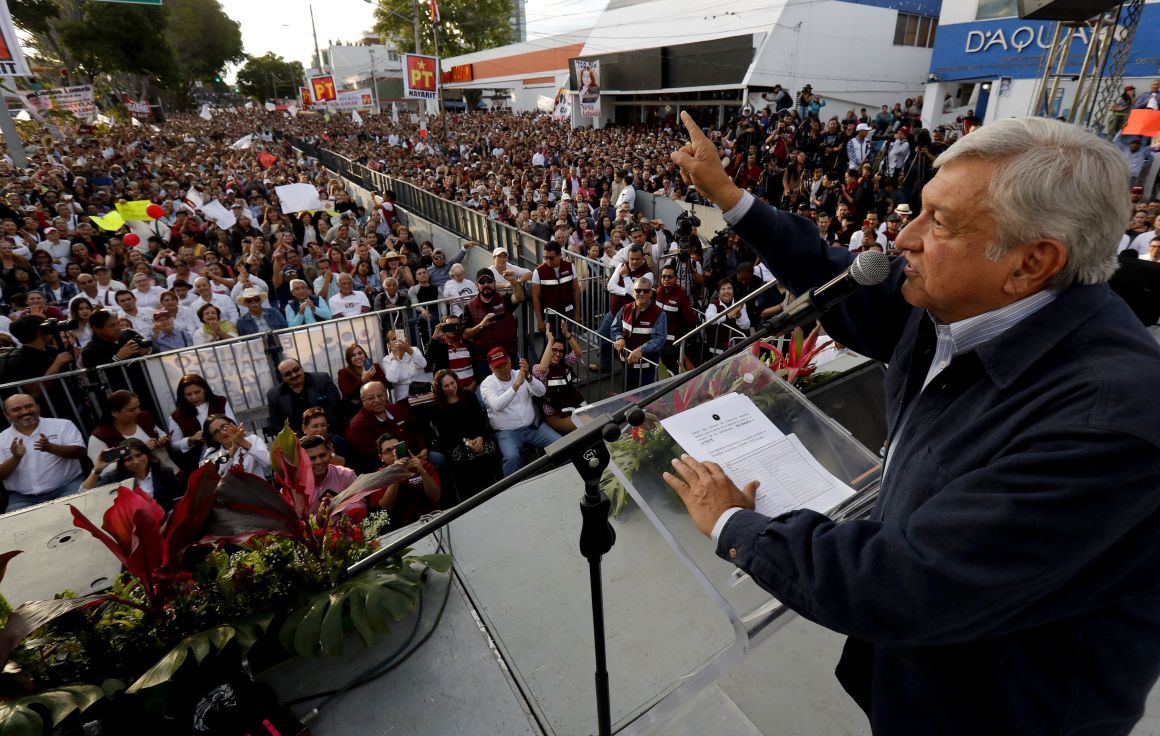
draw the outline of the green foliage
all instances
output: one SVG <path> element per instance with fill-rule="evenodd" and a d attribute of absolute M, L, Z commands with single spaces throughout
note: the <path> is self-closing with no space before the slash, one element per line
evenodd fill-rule
<path fill-rule="evenodd" d="M 243 659 L 269 625 L 273 617 L 269 612 L 251 618 L 215 627 L 187 637 L 180 642 L 139 678 L 125 692 L 131 694 L 169 681 L 186 660 L 189 654 L 193 654 L 198 663 L 202 663 L 211 651 L 222 651 L 232 640 L 237 642 L 240 655 Z"/>
<path fill-rule="evenodd" d="M 300 61 L 288 61 L 276 54 L 269 52 L 261 56 L 247 56 L 245 63 L 236 76 L 236 84 L 242 94 L 263 101 L 275 98 L 295 98 L 297 94 L 297 87 L 305 84 L 305 71 Z"/>
<path fill-rule="evenodd" d="M 245 58 L 240 28 L 240 24 L 227 16 L 218 0 L 166 0 L 170 15 L 166 35 L 177 63 L 180 80 L 187 85 L 194 81 L 210 81 L 219 75 L 227 64 L 241 61 Z"/>
<path fill-rule="evenodd" d="M 41 736 L 45 730 L 45 715 L 49 724 L 56 725 L 73 712 L 81 712 L 102 699 L 117 692 L 125 686 L 120 681 L 108 680 L 101 686 L 82 684 L 74 684 L 0 703 L 0 736 Z"/>
<path fill-rule="evenodd" d="M 512 0 L 443 0 L 438 4 L 441 20 L 439 31 L 440 55 L 444 58 L 509 44 L 513 37 L 511 22 Z M 375 31 L 394 42 L 402 52 L 415 52 L 411 0 L 379 0 L 375 13 Z M 422 53 L 434 53 L 434 37 L 427 3 L 419 3 L 420 28 L 423 45 Z"/>

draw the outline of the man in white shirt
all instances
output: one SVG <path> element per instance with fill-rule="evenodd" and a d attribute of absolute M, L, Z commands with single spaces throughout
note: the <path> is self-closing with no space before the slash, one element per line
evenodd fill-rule
<path fill-rule="evenodd" d="M 503 347 L 497 347 L 488 352 L 487 358 L 492 374 L 483 380 L 480 390 L 488 415 L 503 457 L 502 466 L 505 477 L 517 471 L 521 465 L 521 452 L 524 447 L 532 446 L 542 448 L 559 439 L 560 435 L 548 425 L 538 421 L 531 397 L 543 397 L 547 389 L 543 383 L 531 376 L 527 360 L 521 357 L 519 371 L 513 375 L 511 363 Z"/>
<path fill-rule="evenodd" d="M 510 263 L 508 251 L 503 246 L 493 249 L 493 262 L 490 267 L 491 271 L 495 274 L 496 286 L 500 289 L 510 288 L 512 279 L 517 279 L 523 282 L 529 281 L 532 277 L 533 272 L 529 269 Z"/>
<path fill-rule="evenodd" d="M 626 171 L 623 178 L 624 182 L 624 187 L 620 191 L 617 197 L 616 206 L 618 210 L 623 205 L 627 205 L 629 211 L 635 211 L 636 191 L 633 182 L 633 177 L 631 173 Z"/>
<path fill-rule="evenodd" d="M 871 246 L 876 244 L 880 246 L 883 252 L 889 247 L 889 243 L 885 235 L 876 232 L 875 227 L 875 222 L 871 219 L 864 219 L 862 229 L 854 233 L 851 237 L 849 245 L 849 250 L 856 253 L 864 250 L 868 250 Z"/>
<path fill-rule="evenodd" d="M 239 317 L 239 312 L 235 303 L 226 295 L 214 293 L 211 283 L 206 277 L 199 277 L 194 281 L 193 288 L 196 296 L 190 305 L 192 313 L 197 314 L 198 310 L 205 304 L 212 304 L 219 309 L 220 319 L 236 323 Z"/>
<path fill-rule="evenodd" d="M 52 256 L 54 267 L 63 272 L 72 255 L 70 241 L 61 239 L 58 228 L 50 226 L 44 230 L 45 238 L 37 246 L 37 250 L 44 250 Z"/>
<path fill-rule="evenodd" d="M 79 459 L 85 455 L 86 449 L 81 432 L 67 419 L 41 418 L 37 400 L 26 394 L 15 394 L 4 401 L 4 412 L 11 425 L 0 433 L 0 477 L 8 491 L 7 512 L 13 511 L 73 494 L 80 490 L 83 474 Z"/>
<path fill-rule="evenodd" d="M 165 290 L 155 284 L 148 274 L 142 273 L 137 273 L 132 277 L 133 289 L 133 295 L 136 299 L 137 305 L 142 308 L 146 308 L 155 309 L 158 305 L 161 293 Z"/>
<path fill-rule="evenodd" d="M 338 292 L 329 299 L 328 303 L 334 318 L 350 317 L 371 311 L 371 305 L 367 296 L 364 292 L 355 290 L 353 279 L 349 274 L 343 273 L 337 277 Z"/>
<path fill-rule="evenodd" d="M 123 290 L 116 293 L 116 302 L 119 309 L 118 318 L 126 318 L 132 323 L 133 329 L 143 335 L 150 335 L 153 330 L 153 309 L 139 307 L 133 291 Z"/>
<path fill-rule="evenodd" d="M 108 266 L 100 265 L 92 269 L 97 282 L 98 297 L 103 304 L 110 305 L 116 304 L 113 297 L 117 291 L 126 289 L 127 287 L 124 283 L 111 278 L 111 271 Z"/>

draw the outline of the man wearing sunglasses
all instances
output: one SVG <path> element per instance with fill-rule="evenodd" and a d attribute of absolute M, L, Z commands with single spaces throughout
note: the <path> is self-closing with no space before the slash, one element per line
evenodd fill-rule
<path fill-rule="evenodd" d="M 667 321 L 665 312 L 653 299 L 652 280 L 642 277 L 635 281 L 633 287 L 634 300 L 620 311 L 619 337 L 612 346 L 626 365 L 625 390 L 631 390 L 654 382 L 656 378 L 655 364 L 659 362 L 661 350 L 665 344 L 667 335 Z"/>
<path fill-rule="evenodd" d="M 477 273 L 476 283 L 479 291 L 463 308 L 464 339 L 473 342 L 473 357 L 477 366 L 476 375 L 487 375 L 488 354 L 493 348 L 500 347 L 513 362 L 519 360 L 517 336 L 516 313 L 517 306 L 525 300 L 524 283 L 517 279 L 511 282 L 512 294 L 500 295 L 496 287 L 495 275 L 490 268 L 482 268 Z"/>

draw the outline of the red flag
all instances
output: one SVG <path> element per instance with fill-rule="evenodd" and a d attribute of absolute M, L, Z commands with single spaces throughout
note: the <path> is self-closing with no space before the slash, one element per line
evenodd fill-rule
<path fill-rule="evenodd" d="M 278 156 L 266 151 L 264 151 L 258 154 L 258 160 L 263 169 L 268 169 L 278 160 Z"/>
<path fill-rule="evenodd" d="M 440 23 L 440 19 L 438 7 L 437 0 L 429 0 L 429 7 L 432 23 L 436 24 Z"/>
<path fill-rule="evenodd" d="M 1160 134 L 1160 111 L 1147 109 L 1136 109 L 1131 111 L 1127 122 L 1122 130 L 1120 135 L 1136 135 L 1148 137 L 1154 137 Z"/>

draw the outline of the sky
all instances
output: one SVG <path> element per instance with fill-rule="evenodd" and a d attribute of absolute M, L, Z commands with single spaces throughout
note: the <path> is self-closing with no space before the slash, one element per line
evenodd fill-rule
<path fill-rule="evenodd" d="M 314 19 L 320 49 L 330 41 L 354 41 L 373 26 L 373 5 L 361 0 L 331 0 L 312 3 L 304 0 L 220 0 L 226 14 L 240 22 L 245 52 L 257 57 L 271 51 L 289 60 L 298 60 L 308 67 L 314 48 L 310 18 L 310 6 L 314 5 Z M 528 0 L 526 10 L 530 38 L 591 27 L 595 22 L 607 0 Z"/>

